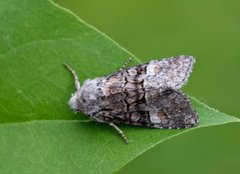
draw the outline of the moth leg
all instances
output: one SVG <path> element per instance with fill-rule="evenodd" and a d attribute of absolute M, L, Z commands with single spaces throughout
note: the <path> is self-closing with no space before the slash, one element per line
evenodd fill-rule
<path fill-rule="evenodd" d="M 75 82 L 75 86 L 76 90 L 79 90 L 80 88 L 80 82 L 78 77 L 76 73 L 69 65 L 65 64 L 63 64 L 72 74 L 74 78 Z"/>
<path fill-rule="evenodd" d="M 132 60 L 131 56 L 129 59 L 128 57 L 128 60 L 124 63 L 120 69 L 121 70 L 126 69 L 128 65 Z"/>
<path fill-rule="evenodd" d="M 113 123 L 107 123 L 114 128 L 121 136 L 127 145 L 129 143 L 127 138 L 121 129 L 118 127 Z"/>

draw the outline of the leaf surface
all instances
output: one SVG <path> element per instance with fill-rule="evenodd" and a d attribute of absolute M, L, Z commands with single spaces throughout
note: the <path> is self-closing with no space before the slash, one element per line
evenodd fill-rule
<path fill-rule="evenodd" d="M 114 72 L 130 57 L 134 58 L 133 65 L 140 62 L 137 58 L 103 34 L 79 19 L 70 12 L 46 0 L 25 0 L 21 1 L 13 0 L 0 1 L 0 79 L 1 83 L 0 90 L 0 173 L 111 173 L 116 171 L 143 152 L 167 139 L 196 128 L 177 130 L 163 130 L 126 126 L 120 126 L 131 141 L 127 146 L 112 128 L 106 125 L 77 119 L 82 117 L 78 117 L 71 111 L 66 103 L 74 89 L 74 83 L 71 75 L 61 64 L 66 63 L 76 69 L 82 82 L 86 79 L 104 75 Z M 234 122 L 239 122 L 239 119 L 216 111 L 192 98 L 193 106 L 200 115 L 200 124 L 198 128 Z"/>

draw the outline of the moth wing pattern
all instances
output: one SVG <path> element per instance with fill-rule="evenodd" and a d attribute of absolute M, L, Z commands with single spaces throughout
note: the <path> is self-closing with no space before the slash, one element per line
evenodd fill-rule
<path fill-rule="evenodd" d="M 153 89 L 159 89 L 160 92 L 170 88 L 175 90 L 179 90 L 187 81 L 192 71 L 193 66 L 195 62 L 195 58 L 193 56 L 189 56 L 181 55 L 181 56 L 166 58 L 159 60 L 150 61 L 149 63 L 142 64 L 125 70 L 119 71 L 116 73 L 108 76 L 100 80 L 101 81 L 100 86 L 104 93 L 104 95 L 108 96 L 117 93 L 121 93 L 125 91 L 131 91 L 136 90 L 136 88 L 140 90 L 140 88 L 146 91 Z"/>
<path fill-rule="evenodd" d="M 147 92 L 143 94 L 133 103 L 129 103 L 123 98 L 118 95 L 114 94 L 114 99 L 107 99 L 100 112 L 96 113 L 95 117 L 109 123 L 121 123 L 125 124 L 141 126 L 157 128 L 185 128 L 194 126 L 198 124 L 198 117 L 195 111 L 191 108 L 191 104 L 185 95 L 178 91 L 172 89 L 168 89 L 163 92 L 159 94 L 159 90 L 152 90 Z M 120 100 L 115 100 L 117 98 Z"/>
<path fill-rule="evenodd" d="M 156 90 L 154 90 L 147 92 L 145 97 L 147 105 L 150 106 L 149 117 L 152 124 L 152 127 L 159 128 L 186 128 L 195 126 L 199 124 L 199 119 L 197 113 L 192 108 L 191 103 L 187 97 L 186 95 L 179 91 L 175 90 L 169 88 L 164 91 L 160 93 Z"/>
<path fill-rule="evenodd" d="M 192 71 L 193 66 L 195 62 L 195 58 L 193 56 L 189 56 L 181 55 L 181 56 L 166 58 L 159 60 L 150 61 L 146 69 L 147 78 L 144 81 L 144 85 L 145 89 L 159 89 L 162 91 L 169 88 L 176 90 L 179 90 L 187 81 Z"/>

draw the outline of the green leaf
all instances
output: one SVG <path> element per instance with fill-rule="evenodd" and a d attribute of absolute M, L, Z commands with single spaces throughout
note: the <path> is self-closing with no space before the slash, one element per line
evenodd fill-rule
<path fill-rule="evenodd" d="M 193 105 L 200 117 L 200 124 L 197 128 L 177 130 L 163 130 L 126 126 L 121 126 L 131 142 L 127 146 L 112 128 L 106 125 L 82 120 L 75 120 L 78 118 L 69 108 L 66 103 L 74 89 L 73 79 L 69 73 L 61 64 L 67 63 L 77 70 L 82 83 L 85 79 L 104 75 L 115 71 L 130 57 L 134 58 L 134 64 L 141 62 L 134 56 L 103 34 L 79 19 L 70 12 L 46 0 L 25 0 L 21 1 L 13 0 L 0 1 L 0 83 L 0 173 L 111 173 L 116 171 L 133 159 L 150 148 L 170 138 L 185 132 L 198 128 L 234 122 L 239 122 L 239 119 L 214 110 L 192 98 Z"/>
<path fill-rule="evenodd" d="M 20 2 L 15 0 L 0 1 L 0 72 L 0 79 L 1 83 L 0 88 L 0 122 L 14 122 L 41 119 L 76 119 L 76 116 L 71 112 L 66 104 L 71 94 L 74 90 L 73 80 L 71 74 L 62 66 L 65 62 L 77 70 L 77 71 L 82 82 L 87 78 L 91 78 L 108 74 L 115 71 L 130 57 L 135 57 L 129 53 L 103 34 L 97 31 L 66 10 L 60 8 L 46 0 L 39 0 L 35 1 L 27 0 Z"/>
<path fill-rule="evenodd" d="M 150 148 L 168 139 L 185 132 L 195 129 L 171 130 L 165 130 L 151 129 L 139 127 L 121 126 L 123 130 L 128 136 L 131 142 L 128 146 L 123 142 L 115 131 L 107 125 L 90 122 L 80 121 L 65 121 L 32 121 L 23 123 L 7 124 L 0 126 L 0 172 L 3 173 L 94 173 L 103 174 L 115 172 L 127 163 Z M 193 99 L 193 103 L 200 116 L 201 123 L 197 128 L 222 124 L 233 122 L 239 122 L 239 119 L 227 115 L 214 110 Z"/>

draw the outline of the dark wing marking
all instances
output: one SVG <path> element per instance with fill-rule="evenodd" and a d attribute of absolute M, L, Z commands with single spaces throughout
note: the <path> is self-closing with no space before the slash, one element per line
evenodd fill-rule
<path fill-rule="evenodd" d="M 115 94 L 110 97 L 107 97 L 104 101 L 104 106 L 102 105 L 102 109 L 92 117 L 99 121 L 106 122 L 119 123 L 158 128 L 183 128 L 195 126 L 198 124 L 198 117 L 195 111 L 191 107 L 191 105 L 186 96 L 180 92 L 170 89 L 168 89 L 163 92 L 159 94 L 159 90 L 152 90 L 145 93 L 143 92 L 139 94 L 130 96 L 126 93 L 122 94 Z"/>
<path fill-rule="evenodd" d="M 154 90 L 147 92 L 145 98 L 146 96 L 146 101 L 151 109 L 149 113 L 150 116 L 150 120 L 153 125 L 152 127 L 161 128 L 183 128 L 192 127 L 198 125 L 199 121 L 197 113 L 194 111 L 192 107 L 190 102 L 184 94 L 179 91 L 176 91 L 172 89 L 168 89 L 160 93 L 158 91 Z"/>

